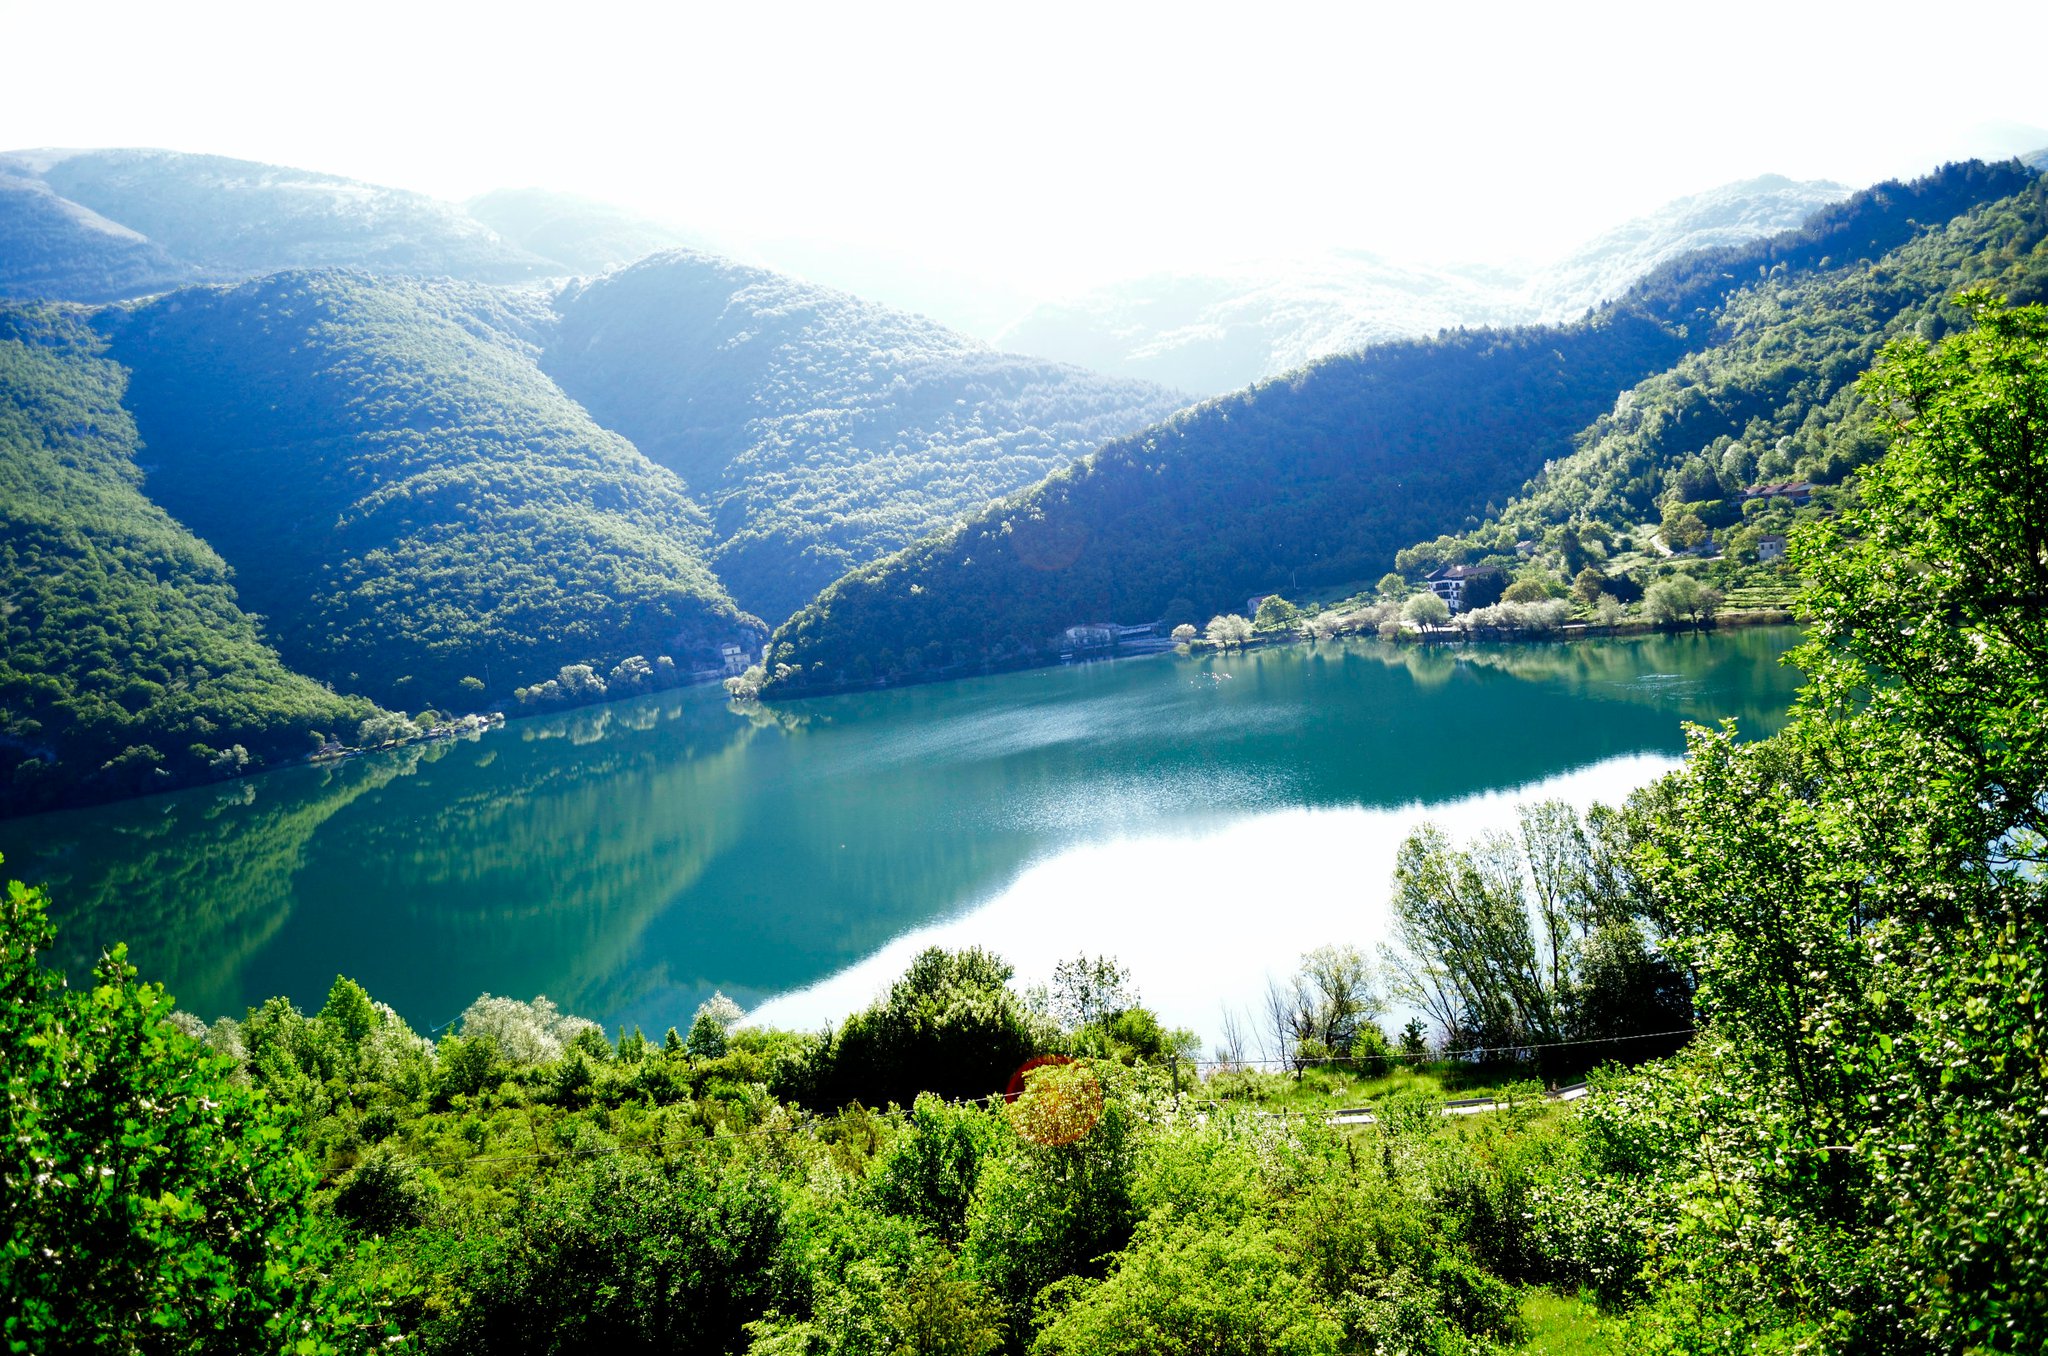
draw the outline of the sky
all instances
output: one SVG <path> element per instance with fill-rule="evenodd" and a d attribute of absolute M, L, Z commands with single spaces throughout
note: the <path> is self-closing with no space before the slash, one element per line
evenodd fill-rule
<path fill-rule="evenodd" d="M 2048 145 L 2048 86 L 2033 61 L 2048 45 L 2048 5 L 1971 3 L 1441 4 L 964 3 L 924 4 L 471 4 L 447 0 L 149 4 L 0 0 L 8 58 L 0 89 L 0 146 L 153 146 L 293 164 L 459 199 L 498 186 L 552 186 L 619 203 L 694 231 L 734 252 L 844 285 L 978 290 L 999 304 L 1068 294 L 1121 277 L 1339 247 L 1442 262 L 1539 262 L 1670 198 L 1765 172 L 1860 185 L 1970 154 L 2007 154 Z"/>

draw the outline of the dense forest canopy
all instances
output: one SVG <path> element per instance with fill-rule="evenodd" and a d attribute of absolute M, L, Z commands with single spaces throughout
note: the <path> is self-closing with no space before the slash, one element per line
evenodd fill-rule
<path fill-rule="evenodd" d="M 741 604 L 774 622 L 789 614 L 833 579 L 1180 407 L 1183 398 L 1157 387 L 1001 353 L 932 322 L 786 277 L 688 251 L 674 251 L 564 291 L 557 304 L 561 317 L 542 359 L 547 371 L 601 423 L 630 437 L 649 457 L 678 473 L 711 514 L 716 534 L 715 567 Z"/>
<path fill-rule="evenodd" d="M 546 317 L 541 299 L 460 284 L 426 284 L 331 271 L 280 275 L 228 289 L 191 289 L 155 303 L 101 314 L 115 356 L 135 371 L 128 398 L 148 446 L 149 492 L 235 565 L 248 605 L 270 617 L 281 650 L 295 667 L 405 709 L 457 707 L 470 691 L 499 693 L 552 678 L 563 665 L 592 664 L 602 673 L 633 656 L 715 668 L 721 643 L 754 644 L 761 627 L 732 603 L 704 562 L 705 521 L 676 478 L 594 423 L 535 368 L 527 332 Z"/>
<path fill-rule="evenodd" d="M 58 308 L 0 305 L 0 591 L 0 811 L 35 809 L 74 794 L 123 795 L 236 773 L 301 757 L 316 747 L 315 733 L 351 732 L 376 709 L 360 697 L 343 697 L 287 669 L 238 600 L 221 557 L 142 493 L 134 423 L 123 403 L 124 375 L 81 316 Z"/>
<path fill-rule="evenodd" d="M 1063 628 L 1092 620 L 1190 622 L 1241 610 L 1250 595 L 1379 578 L 1401 549 L 1438 531 L 1488 517 L 1529 476 L 1572 456 L 1585 431 L 1640 382 L 1733 339 L 1719 328 L 1734 299 L 1845 278 L 1906 273 L 1925 302 L 1977 266 L 1997 269 L 2014 232 L 1963 233 L 1942 264 L 1913 270 L 1886 257 L 1940 223 L 2011 197 L 1991 218 L 2025 217 L 2039 179 L 2023 166 L 1966 163 L 1911 183 L 1881 185 L 1822 211 L 1800 230 L 1663 264 L 1616 302 L 1569 326 L 1448 332 L 1434 340 L 1383 344 L 1198 408 L 1124 441 L 951 529 L 839 580 L 778 631 L 771 663 L 789 666 L 769 687 L 787 693 L 1045 657 Z M 1899 299 L 1825 311 L 1805 323 L 1842 336 L 1833 380 L 1843 383 L 1870 355 Z"/>
<path fill-rule="evenodd" d="M 532 694 L 543 704 L 615 696 L 729 666 L 731 645 L 752 658 L 765 632 L 718 575 L 779 618 L 840 574 L 1177 407 L 1178 398 L 1155 388 L 1001 354 L 926 321 L 772 274 L 680 252 L 578 287 L 503 281 L 616 265 L 677 242 L 677 233 L 600 204 L 540 191 L 490 193 L 464 208 L 341 178 L 222 158 L 139 151 L 27 152 L 0 158 L 0 275 L 0 291 L 97 300 L 261 273 L 241 286 L 188 286 L 90 318 L 107 347 L 106 373 L 132 458 L 127 490 L 206 542 L 263 637 L 293 669 L 348 694 L 356 719 L 293 726 L 353 744 L 374 698 L 397 711 L 376 737 L 405 737 L 408 711 L 463 711 Z M 159 783 L 96 773 L 124 744 L 72 769 L 86 744 L 44 742 L 24 755 L 70 798 Z M 179 782 L 201 774 L 183 752 L 196 741 L 144 714 L 128 732 Z M 282 750 L 252 734 L 246 760 L 205 763 L 213 776 L 274 760 Z M 542 363 L 586 385 L 602 421 L 543 373 Z M 138 654 L 136 674 L 117 663 L 84 687 L 155 673 L 164 665 Z M 53 650 L 50 684 L 81 685 Z M 648 438 L 653 463 L 618 430 Z"/>

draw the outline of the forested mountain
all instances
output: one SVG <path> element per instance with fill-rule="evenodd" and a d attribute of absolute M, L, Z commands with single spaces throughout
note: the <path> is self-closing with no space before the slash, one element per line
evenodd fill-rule
<path fill-rule="evenodd" d="M 1007 355 L 925 320 L 777 274 L 689 251 L 673 251 L 564 291 L 542 364 L 600 423 L 629 437 L 653 460 L 677 472 L 710 512 L 717 540 L 713 563 L 739 602 L 764 617 L 781 619 L 846 570 L 885 554 L 1182 405 L 1182 397 L 1157 387 Z"/>
<path fill-rule="evenodd" d="M 735 606 L 705 565 L 706 523 L 675 477 L 596 424 L 535 367 L 531 336 L 548 321 L 544 296 L 460 284 L 378 279 L 348 271 L 286 273 L 230 288 L 191 288 L 143 305 L 100 313 L 116 359 L 134 370 L 128 399 L 145 442 L 149 495 L 211 544 L 235 568 L 246 605 L 268 616 L 280 650 L 294 667 L 407 710 L 455 705 L 551 678 L 562 664 L 614 665 L 633 656 L 715 663 L 720 642 L 756 643 L 762 627 Z"/>
<path fill-rule="evenodd" d="M 1982 282 L 2020 303 L 2048 299 L 2048 180 L 2037 179 L 2022 191 L 1957 215 L 1888 253 L 1802 278 L 1779 270 L 1732 295 L 1718 313 L 1712 345 L 1622 393 L 1615 406 L 1580 434 L 1574 453 L 1549 465 L 1482 525 L 1406 553 L 1413 570 L 1495 554 L 1511 559 L 1516 541 L 1545 542 L 1536 563 L 1575 570 L 1582 529 L 1594 524 L 1622 534 L 1647 521 L 1693 518 L 1721 534 L 1729 555 L 1751 557 L 1758 534 L 1783 532 L 1792 518 L 1784 496 L 1743 496 L 1757 484 L 1835 485 L 1881 451 L 1881 429 L 1853 384 L 1888 339 L 1908 334 L 1939 339 L 1963 319 L 1949 301 L 1963 287 Z"/>
<path fill-rule="evenodd" d="M 598 274 L 669 248 L 701 245 L 701 241 L 685 232 L 635 215 L 613 205 L 562 192 L 533 188 L 494 190 L 463 204 L 468 216 L 493 230 L 509 244 L 579 274 Z"/>
<path fill-rule="evenodd" d="M 1423 266 L 1399 263 L 1364 251 L 1337 251 L 1303 258 L 1261 261 L 1201 274 L 1161 275 L 1106 287 L 1069 301 L 1042 305 L 998 336 L 1003 346 L 1204 393 L 1222 392 L 1291 371 L 1317 359 L 1393 338 L 1427 336 L 1447 327 L 1550 322 L 1567 319 L 1618 295 L 1652 268 L 1689 252 L 1746 241 L 1795 226 L 1817 208 L 1848 195 L 1841 185 L 1764 176 L 1683 198 L 1588 242 L 1557 263 L 1538 269 Z"/>
<path fill-rule="evenodd" d="M 781 693 L 1044 657 L 1061 628 L 1089 620 L 1191 620 L 1241 608 L 1251 593 L 1377 577 L 1407 543 L 1488 512 L 1529 476 L 1573 453 L 1579 435 L 1638 382 L 1729 339 L 1720 327 L 1732 301 L 1754 287 L 1781 290 L 1809 279 L 1899 266 L 1883 256 L 1975 206 L 2037 191 L 2037 176 L 2014 161 L 1992 167 L 1970 161 L 1909 184 L 1885 183 L 1816 214 L 1801 230 L 1671 261 L 1586 319 L 1555 327 L 1449 332 L 1433 340 L 1384 344 L 1204 405 L 1128 439 L 937 536 L 841 579 L 776 633 L 774 661 L 791 667 L 769 687 Z M 1814 323 L 1870 329 L 1879 319 L 1837 316 Z"/>
<path fill-rule="evenodd" d="M 287 670 L 237 601 L 222 558 L 142 495 L 134 423 L 122 405 L 123 375 L 92 330 L 68 311 L 0 303 L 0 813 L 37 808 L 68 796 L 131 794 L 219 776 L 307 754 L 320 734 L 353 729 L 376 709 L 361 698 L 343 697 Z"/>

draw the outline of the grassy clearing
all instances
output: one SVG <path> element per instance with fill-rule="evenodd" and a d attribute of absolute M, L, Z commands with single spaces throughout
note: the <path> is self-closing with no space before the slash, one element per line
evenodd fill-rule
<path fill-rule="evenodd" d="M 1344 1065 L 1312 1066 L 1299 1074 L 1252 1071 L 1218 1072 L 1207 1081 L 1207 1092 L 1216 1100 L 1253 1106 L 1272 1112 L 1315 1112 L 1371 1105 L 1392 1094 L 1411 1092 L 1448 1100 L 1476 1097 L 1497 1097 L 1514 1090 L 1519 1097 L 1535 1094 L 1531 1073 L 1525 1066 L 1444 1062 L 1411 1067 L 1397 1067 L 1383 1075 L 1369 1076 Z"/>
<path fill-rule="evenodd" d="M 1531 1289 L 1524 1293 L 1521 1313 L 1531 1335 L 1518 1350 L 1543 1356 L 1621 1356 L 1626 1351 L 1623 1322 L 1604 1313 L 1590 1300 L 1579 1296 L 1565 1296 L 1543 1289 Z"/>

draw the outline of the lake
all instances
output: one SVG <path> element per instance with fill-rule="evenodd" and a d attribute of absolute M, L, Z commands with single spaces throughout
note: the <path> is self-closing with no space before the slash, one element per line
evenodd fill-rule
<path fill-rule="evenodd" d="M 355 978 L 422 1030 L 445 1024 L 481 992 L 552 998 L 568 1011 L 661 1034 L 718 987 L 768 1021 L 811 1028 L 868 1001 L 923 944 L 988 944 L 1034 980 L 1079 951 L 1118 955 L 1165 1018 L 1213 1037 L 1223 1005 L 1243 1006 L 1312 945 L 1381 941 L 1394 848 L 1425 817 L 1467 834 L 1510 824 L 1519 799 L 1615 800 L 1677 763 L 1684 721 L 1736 717 L 1751 735 L 1780 727 L 1798 675 L 1778 662 L 1798 634 L 1772 628 L 1567 644 L 1418 649 L 1357 640 L 1220 657 L 1125 660 L 807 701 L 743 716 L 704 687 L 515 722 L 484 735 L 87 810 L 0 821 L 6 873 L 49 886 L 60 931 L 55 960 L 76 976 L 116 940 L 186 1008 L 210 1019 L 279 993 L 317 1009 L 337 972 Z"/>

